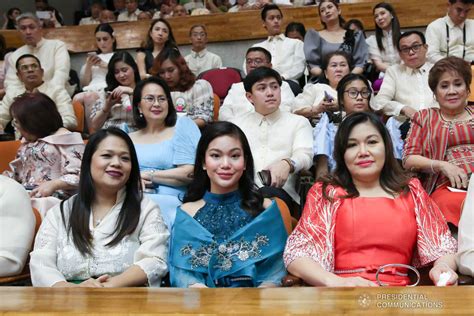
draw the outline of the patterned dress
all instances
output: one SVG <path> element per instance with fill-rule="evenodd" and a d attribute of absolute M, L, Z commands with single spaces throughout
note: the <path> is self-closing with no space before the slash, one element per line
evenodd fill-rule
<path fill-rule="evenodd" d="M 73 186 L 77 186 L 79 182 L 79 178 L 82 156 L 85 146 L 80 134 L 75 132 L 69 132 L 64 134 L 57 134 L 38 139 L 34 142 L 28 142 L 23 139 L 15 160 L 10 163 L 11 171 L 6 171 L 4 175 L 11 177 L 23 185 L 26 189 L 32 189 L 47 181 L 59 179 Z M 37 208 L 44 217 L 48 209 L 61 201 L 57 197 L 63 198 L 71 195 L 75 190 L 70 191 L 61 191 L 51 197 L 33 198 L 32 203 L 33 207 Z"/>
<path fill-rule="evenodd" d="M 430 159 L 446 161 L 451 163 L 462 169 L 469 175 L 473 173 L 474 169 L 474 118 L 472 106 L 465 109 L 470 115 L 469 119 L 465 121 L 450 122 L 444 119 L 439 109 L 432 108 L 422 110 L 416 113 L 413 118 L 411 127 L 406 140 L 403 158 L 405 161 L 409 155 L 420 155 Z M 461 206 L 466 196 L 466 192 L 451 192 L 446 188 L 449 183 L 449 179 L 439 171 L 438 173 L 424 173 L 420 174 L 424 188 L 432 197 L 440 207 L 447 220 L 457 225 L 460 215 Z"/>
<path fill-rule="evenodd" d="M 193 86 L 188 90 L 184 92 L 176 91 L 172 91 L 171 94 L 178 115 L 186 115 L 193 120 L 198 119 L 202 119 L 206 122 L 212 121 L 213 115 L 213 101 L 214 95 L 210 83 L 205 80 L 196 80 Z"/>
<path fill-rule="evenodd" d="M 114 104 L 111 109 L 108 117 L 101 128 L 116 127 L 121 129 L 127 132 L 132 132 L 136 130 L 135 123 L 133 118 L 132 105 L 132 96 L 127 94 L 122 94 L 121 98 L 121 102 Z M 105 91 L 103 90 L 97 94 L 99 94 L 99 98 L 93 105 L 91 111 L 90 118 L 93 119 L 98 112 L 104 108 L 107 96 Z"/>

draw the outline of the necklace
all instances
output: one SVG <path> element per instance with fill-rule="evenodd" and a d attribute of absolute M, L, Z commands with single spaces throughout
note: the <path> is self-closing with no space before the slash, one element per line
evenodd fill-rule
<path fill-rule="evenodd" d="M 460 122 L 466 121 L 465 120 L 461 118 L 465 115 L 464 114 L 466 111 L 464 108 L 462 112 L 455 115 L 451 118 L 449 119 L 445 118 L 445 117 L 441 111 L 439 112 L 442 119 L 445 123 L 446 124 L 448 129 L 448 133 L 452 135 L 454 134 L 454 126 Z"/>
<path fill-rule="evenodd" d="M 93 221 L 94 227 L 97 227 L 103 220 L 108 214 L 111 210 L 112 208 L 110 209 L 100 218 L 95 219 L 94 217 L 97 217 L 93 215 L 95 214 L 94 213 L 91 207 L 91 211 L 93 218 Z"/>

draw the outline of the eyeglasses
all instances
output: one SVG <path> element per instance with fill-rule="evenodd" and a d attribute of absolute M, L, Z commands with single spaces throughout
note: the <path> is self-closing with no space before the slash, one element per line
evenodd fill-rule
<path fill-rule="evenodd" d="M 19 124 L 17 120 L 15 119 L 14 118 L 11 122 L 12 127 L 16 129 L 20 128 L 19 127 Z"/>
<path fill-rule="evenodd" d="M 164 96 L 156 96 L 156 97 L 152 95 L 147 95 L 142 98 L 142 100 L 143 100 L 150 105 L 152 105 L 156 103 L 156 102 L 161 105 L 162 105 L 168 102 L 167 98 Z"/>
<path fill-rule="evenodd" d="M 260 58 L 255 58 L 257 59 L 246 59 L 246 64 L 250 65 L 254 64 L 252 65 L 258 66 L 266 62 L 264 60 Z"/>
<path fill-rule="evenodd" d="M 30 70 L 35 71 L 39 69 L 41 67 L 36 63 L 32 64 L 26 65 L 28 64 L 21 65 L 19 66 L 19 70 L 22 72 L 26 72 Z"/>
<path fill-rule="evenodd" d="M 405 55 L 410 53 L 410 51 L 413 51 L 415 53 L 419 51 L 424 45 L 425 44 L 416 44 L 410 47 L 402 48 L 400 50 L 401 53 L 405 54 Z"/>
<path fill-rule="evenodd" d="M 354 89 L 350 89 L 343 91 L 348 94 L 349 97 L 353 99 L 357 99 L 358 95 L 360 94 L 360 95 L 363 99 L 367 99 L 370 97 L 371 93 L 371 91 L 366 89 L 360 91 L 353 88 Z"/>

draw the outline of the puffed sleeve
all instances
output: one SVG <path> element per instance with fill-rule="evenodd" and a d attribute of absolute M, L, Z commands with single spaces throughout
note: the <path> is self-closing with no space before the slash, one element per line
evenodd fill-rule
<path fill-rule="evenodd" d="M 321 51 L 321 38 L 318 32 L 313 29 L 307 30 L 304 40 L 304 52 L 307 64 L 312 68 L 315 67 L 321 67 L 322 60 Z"/>
<path fill-rule="evenodd" d="M 134 255 L 134 264 L 138 266 L 144 271 L 147 276 L 149 285 L 155 287 L 159 287 L 162 277 L 168 272 L 168 266 L 167 262 L 168 258 L 168 240 L 170 235 L 161 215 L 159 207 L 153 202 L 144 196 L 141 206 L 142 204 L 141 216 L 143 216 L 143 224 L 139 233 L 139 239 L 140 245 Z"/>
<path fill-rule="evenodd" d="M 368 58 L 368 46 L 363 36 L 362 32 L 359 31 L 355 33 L 355 42 L 352 54 L 354 65 L 354 67 L 358 67 L 363 68 L 367 62 Z"/>
<path fill-rule="evenodd" d="M 188 112 L 188 116 L 192 119 L 202 119 L 206 122 L 212 121 L 213 115 L 213 111 L 214 97 L 212 88 L 209 82 L 202 80 L 197 80 L 192 88 L 192 105 Z"/>
<path fill-rule="evenodd" d="M 30 255 L 30 268 L 32 285 L 36 287 L 52 287 L 56 282 L 66 281 L 64 275 L 59 271 L 56 262 L 57 262 L 58 238 L 67 238 L 64 229 L 60 229 L 60 225 L 63 225 L 61 216 L 60 205 L 57 205 L 47 212 L 46 216 L 42 222 L 34 243 L 34 248 Z M 67 207 L 69 200 L 64 203 L 64 207 Z"/>
<path fill-rule="evenodd" d="M 429 196 L 423 188 L 419 180 L 415 178 L 410 181 L 409 185 L 414 202 L 417 225 L 417 246 L 412 261 L 413 265 L 417 267 L 424 266 L 433 262 L 444 255 L 455 254 L 457 250 L 457 242 L 452 236 L 446 221 L 440 209 Z"/>
<path fill-rule="evenodd" d="M 65 182 L 72 185 L 78 185 L 83 153 L 86 146 L 82 143 L 78 144 L 63 146 L 58 146 L 61 154 L 61 159 L 62 175 L 60 179 Z M 73 133 L 78 135 L 79 138 L 81 136 L 77 133 Z"/>
<path fill-rule="evenodd" d="M 178 118 L 176 125 L 175 137 L 173 139 L 173 148 L 174 152 L 173 157 L 173 164 L 175 165 L 194 164 L 197 145 L 199 141 L 201 134 L 199 129 L 197 125 L 190 118 L 186 117 Z"/>
<path fill-rule="evenodd" d="M 320 264 L 326 271 L 332 271 L 334 264 L 334 232 L 335 228 L 334 211 L 341 202 L 337 199 L 332 203 L 323 198 L 322 191 L 322 183 L 316 183 L 309 191 L 303 213 L 296 227 L 288 238 L 283 257 L 286 268 L 296 259 L 306 257 L 311 259 Z"/>

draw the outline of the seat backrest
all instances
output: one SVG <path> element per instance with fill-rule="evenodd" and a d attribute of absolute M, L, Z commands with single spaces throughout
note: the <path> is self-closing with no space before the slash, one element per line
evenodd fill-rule
<path fill-rule="evenodd" d="M 214 121 L 218 121 L 219 112 L 220 106 L 220 99 L 218 95 L 214 93 L 214 98 L 213 115 L 213 119 Z"/>
<path fill-rule="evenodd" d="M 85 119 L 84 108 L 82 104 L 78 101 L 73 101 L 73 103 L 72 103 L 76 118 L 77 124 L 77 126 L 75 130 L 77 132 L 83 133 L 84 131 Z"/>
<path fill-rule="evenodd" d="M 4 141 L 0 142 L 0 173 L 1 173 L 6 170 L 9 169 L 9 163 L 13 160 L 15 159 L 18 149 L 20 145 L 21 144 L 19 140 L 16 140 L 12 141 Z"/>
<path fill-rule="evenodd" d="M 209 82 L 213 88 L 213 92 L 219 96 L 220 100 L 224 100 L 232 84 L 237 83 L 243 81 L 239 70 L 235 68 L 227 67 L 223 68 L 219 68 L 211 69 L 199 74 L 198 79 L 203 79 Z"/>
<path fill-rule="evenodd" d="M 282 199 L 278 198 L 274 198 L 280 210 L 281 215 L 286 229 L 289 236 L 293 229 L 292 218 L 289 209 L 285 202 Z"/>

